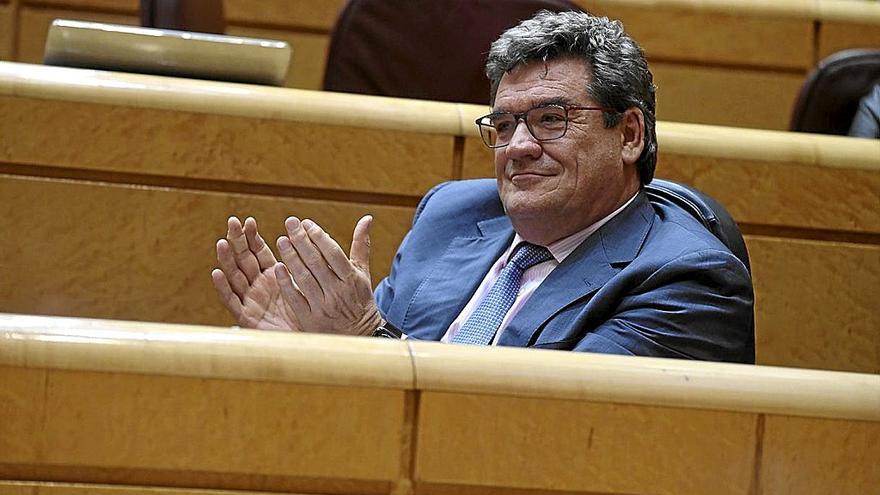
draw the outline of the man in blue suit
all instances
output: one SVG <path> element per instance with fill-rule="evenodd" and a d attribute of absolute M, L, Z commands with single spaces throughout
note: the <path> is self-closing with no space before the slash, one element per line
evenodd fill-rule
<path fill-rule="evenodd" d="M 577 12 L 541 13 L 507 31 L 491 46 L 487 66 L 494 111 L 476 121 L 486 145 L 495 150 L 496 180 L 463 181 L 438 185 L 420 202 L 412 228 L 397 252 L 390 275 L 372 293 L 369 275 L 369 215 L 356 224 L 350 257 L 314 222 L 291 217 L 286 220 L 288 235 L 279 238 L 280 263 L 257 232 L 255 220 L 230 218 L 227 238 L 218 242 L 219 269 L 212 272 L 216 289 L 241 326 L 425 339 L 464 344 L 525 346 L 595 352 L 745 362 L 754 362 L 753 295 L 748 268 L 693 217 L 679 208 L 649 203 L 642 187 L 653 179 L 657 150 L 655 134 L 655 88 L 641 48 L 623 32 L 621 23 Z"/>

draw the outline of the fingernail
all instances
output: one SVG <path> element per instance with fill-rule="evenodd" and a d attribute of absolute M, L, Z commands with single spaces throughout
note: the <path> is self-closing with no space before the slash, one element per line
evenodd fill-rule
<path fill-rule="evenodd" d="M 285 222 L 285 226 L 286 226 L 288 230 L 295 230 L 299 228 L 300 226 L 300 222 L 298 218 L 294 217 L 288 217 L 286 221 Z"/>
<path fill-rule="evenodd" d="M 318 227 L 316 223 L 315 223 L 309 219 L 306 219 L 302 221 L 302 225 L 305 230 L 310 231 L 316 230 L 317 226 Z"/>
<path fill-rule="evenodd" d="M 282 236 L 278 238 L 277 243 L 278 248 L 283 251 L 288 251 L 292 249 L 292 246 L 288 237 L 284 236 Z"/>

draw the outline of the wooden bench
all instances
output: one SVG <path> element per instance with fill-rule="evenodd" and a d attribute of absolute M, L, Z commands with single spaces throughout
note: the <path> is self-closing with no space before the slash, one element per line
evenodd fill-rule
<path fill-rule="evenodd" d="M 311 493 L 465 493 L 591 493 L 626 494 L 671 493 L 865 494 L 880 484 L 880 376 L 850 373 L 502 348 L 482 348 L 379 339 L 227 330 L 218 328 L 8 315 L 0 315 L 0 375 L 4 419 L 0 424 L 0 481 L 0 489 L 54 485 L 52 494 L 73 494 L 84 486 L 118 487 L 121 494 L 145 487 L 177 488 L 170 493 L 197 493 L 202 489 Z"/>
<path fill-rule="evenodd" d="M 880 4 L 865 0 L 778 0 L 771 3 L 755 0 L 576 0 L 585 10 L 623 20 L 629 33 L 644 46 L 658 85 L 658 111 L 662 120 L 783 130 L 787 128 L 792 106 L 804 76 L 821 58 L 846 48 L 880 46 Z M 226 0 L 224 5 L 229 34 L 285 39 L 294 49 L 294 58 L 287 85 L 305 89 L 320 89 L 333 21 L 343 2 L 338 0 Z M 20 0 L 5 4 L 0 2 L 0 37 L 0 59 L 40 62 L 48 26 L 53 18 L 70 18 L 137 25 L 138 0 Z"/>
<path fill-rule="evenodd" d="M 269 240 L 280 234 L 285 215 L 315 218 L 346 246 L 355 220 L 363 213 L 374 213 L 373 282 L 386 275 L 395 249 L 406 232 L 419 197 L 438 181 L 492 175 L 491 156 L 476 136 L 473 120 L 485 107 L 336 94 L 4 63 L 0 63 L 0 199 L 0 252 L 6 253 L 0 264 L 0 311 L 10 312 L 221 325 L 230 323 L 210 284 L 214 242 L 224 234 L 226 216 L 254 214 Z M 880 264 L 880 141 L 660 122 L 660 162 L 657 175 L 695 185 L 724 203 L 743 228 L 751 255 L 756 295 L 758 358 L 759 363 L 880 373 L 880 317 L 875 310 Z"/>

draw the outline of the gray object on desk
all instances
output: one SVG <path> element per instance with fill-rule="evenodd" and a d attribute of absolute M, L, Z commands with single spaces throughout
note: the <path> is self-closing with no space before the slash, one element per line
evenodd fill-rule
<path fill-rule="evenodd" d="M 58 19 L 51 24 L 47 38 L 44 55 L 44 64 L 51 65 L 119 71 L 281 86 L 284 84 L 291 56 L 291 47 L 287 42 L 281 41 L 110 24 Z"/>

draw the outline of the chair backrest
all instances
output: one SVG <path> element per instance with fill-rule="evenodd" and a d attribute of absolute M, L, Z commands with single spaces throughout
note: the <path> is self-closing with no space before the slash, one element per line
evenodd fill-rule
<path fill-rule="evenodd" d="M 738 226 L 731 216 L 722 205 L 709 196 L 693 187 L 666 180 L 656 178 L 644 188 L 651 202 L 669 204 L 674 205 L 686 211 L 698 220 L 722 242 L 746 267 L 750 271 L 750 265 L 748 253 L 744 240 Z"/>
<path fill-rule="evenodd" d="M 859 101 L 880 79 L 880 49 L 852 49 L 835 53 L 822 60 L 807 77 L 802 86 L 794 107 L 789 128 L 794 131 L 841 135 L 846 135 L 855 114 Z"/>
<path fill-rule="evenodd" d="M 225 18 L 223 8 L 223 0 L 140 0 L 140 17 L 142 27 L 148 27 L 218 34 L 223 34 L 225 30 Z"/>
<path fill-rule="evenodd" d="M 386 0 L 349 0 L 340 12 L 332 32 L 325 73 L 323 89 L 331 91 L 481 104 L 489 104 L 489 94 L 484 69 L 489 46 L 503 31 L 530 17 L 539 10 L 563 11 L 582 10 L 569 0 L 408 0 L 404 2 L 390 2 Z"/>

